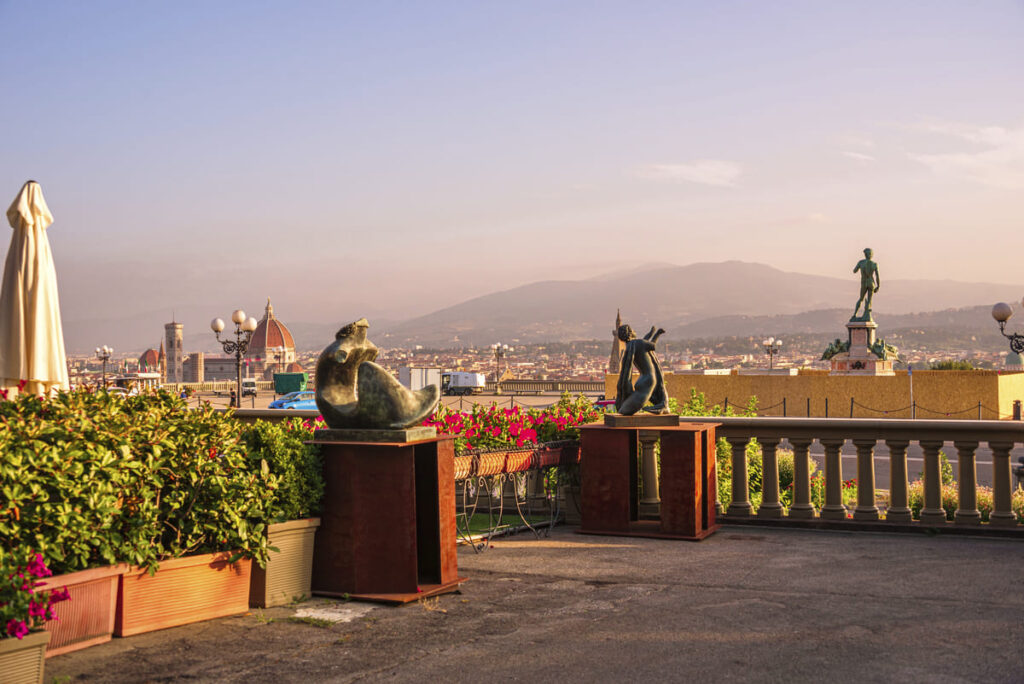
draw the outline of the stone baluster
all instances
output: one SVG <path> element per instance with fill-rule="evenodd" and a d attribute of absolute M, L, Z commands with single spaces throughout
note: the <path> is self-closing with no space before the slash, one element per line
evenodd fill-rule
<path fill-rule="evenodd" d="M 874 448 L 876 443 L 876 439 L 853 439 L 857 454 L 857 471 L 858 483 L 857 504 L 854 510 L 853 516 L 855 520 L 866 521 L 877 521 L 879 517 L 879 511 L 875 499 L 875 473 L 873 457 Z"/>
<path fill-rule="evenodd" d="M 890 497 L 889 506 L 886 513 L 886 522 L 907 523 L 912 521 L 912 512 L 909 506 L 909 495 L 906 452 L 909 442 L 905 440 L 885 440 L 890 452 Z"/>
<path fill-rule="evenodd" d="M 993 453 L 993 510 L 990 515 L 990 526 L 995 527 L 1012 527 L 1017 525 L 1016 515 L 1012 509 L 1011 500 L 1012 494 L 1010 452 L 1014 446 L 1013 442 L 990 442 L 989 446 Z"/>
<path fill-rule="evenodd" d="M 842 501 L 842 478 L 841 449 L 844 439 L 822 439 L 821 442 L 825 450 L 825 503 L 819 516 L 824 519 L 841 520 L 846 519 L 846 509 Z"/>
<path fill-rule="evenodd" d="M 639 513 L 644 517 L 658 516 L 660 512 L 660 497 L 657 457 L 655 447 L 659 438 L 658 431 L 639 430 L 639 437 L 641 452 L 643 496 L 639 503 Z"/>
<path fill-rule="evenodd" d="M 926 524 L 944 524 L 946 520 L 946 513 L 941 503 L 942 491 L 940 460 L 939 454 L 943 445 L 943 441 L 933 440 L 921 440 L 920 444 L 924 452 L 924 466 L 923 470 L 924 490 L 924 504 L 920 514 L 920 522 Z"/>
<path fill-rule="evenodd" d="M 732 500 L 728 507 L 727 512 L 728 516 L 750 517 L 752 512 L 752 506 L 749 500 L 749 483 L 746 451 L 746 447 L 749 437 L 727 437 L 732 450 Z"/>
<path fill-rule="evenodd" d="M 783 508 L 780 502 L 778 462 L 777 464 L 777 446 L 780 440 L 776 438 L 759 439 L 762 449 L 762 502 L 757 512 L 757 518 L 782 518 Z"/>
<path fill-rule="evenodd" d="M 793 447 L 794 459 L 794 469 L 793 498 L 789 513 L 790 518 L 806 519 L 815 517 L 816 511 L 811 501 L 810 484 L 810 461 L 809 450 L 812 440 L 808 439 L 789 439 Z"/>
<path fill-rule="evenodd" d="M 977 484 L 975 451 L 978 445 L 978 441 L 954 441 L 958 454 L 959 489 L 958 506 L 954 518 L 955 523 L 976 525 L 981 523 L 981 514 L 977 507 Z"/>

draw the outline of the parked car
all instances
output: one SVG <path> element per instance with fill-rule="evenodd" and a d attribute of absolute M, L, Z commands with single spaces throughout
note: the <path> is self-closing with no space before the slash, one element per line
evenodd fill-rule
<path fill-rule="evenodd" d="M 287 404 L 298 400 L 315 399 L 315 391 L 295 391 L 286 394 L 273 401 L 269 404 L 268 408 L 275 409 L 285 408 Z"/>
<path fill-rule="evenodd" d="M 284 409 L 305 410 L 319 410 L 313 397 L 308 399 L 299 399 L 291 402 L 283 406 Z"/>

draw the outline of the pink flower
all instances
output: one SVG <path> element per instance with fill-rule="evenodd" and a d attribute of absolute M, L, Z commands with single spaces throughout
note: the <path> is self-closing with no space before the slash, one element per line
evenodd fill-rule
<path fill-rule="evenodd" d="M 45 616 L 46 610 L 46 605 L 43 603 L 37 603 L 33 598 L 29 603 L 29 608 L 28 613 L 30 617 L 37 618 L 41 618 Z"/>
<path fill-rule="evenodd" d="M 37 553 L 32 561 L 30 561 L 26 568 L 33 577 L 44 577 L 51 576 L 52 572 L 47 567 L 41 553 Z"/>
<path fill-rule="evenodd" d="M 29 632 L 28 626 L 24 621 L 12 619 L 7 622 L 7 634 L 18 639 L 23 639 Z"/>

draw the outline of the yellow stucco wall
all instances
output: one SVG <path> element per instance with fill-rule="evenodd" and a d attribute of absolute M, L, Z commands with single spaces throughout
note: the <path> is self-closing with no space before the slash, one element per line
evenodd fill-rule
<path fill-rule="evenodd" d="M 704 394 L 709 404 L 720 404 L 727 398 L 731 405 L 745 405 L 751 396 L 757 397 L 762 415 L 782 415 L 781 401 L 786 398 L 786 414 L 790 416 L 807 416 L 810 399 L 810 416 L 823 418 L 828 398 L 828 417 L 850 417 L 851 397 L 855 403 L 852 417 L 882 417 L 911 418 L 910 381 L 905 371 L 886 377 L 830 375 L 828 371 L 802 370 L 798 375 L 740 375 L 734 371 L 731 375 L 665 374 L 665 381 L 669 396 L 682 400 L 689 398 L 691 387 Z M 1024 372 L 974 371 L 922 371 L 913 372 L 913 393 L 917 408 L 917 418 L 978 418 L 978 402 L 982 404 L 981 418 L 988 419 L 1012 417 L 1013 400 L 1024 400 Z M 614 398 L 617 376 L 607 375 L 606 380 L 606 396 Z"/>

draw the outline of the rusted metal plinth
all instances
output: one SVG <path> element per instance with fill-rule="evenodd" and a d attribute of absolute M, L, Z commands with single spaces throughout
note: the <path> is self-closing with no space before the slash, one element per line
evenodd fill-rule
<path fill-rule="evenodd" d="M 581 533 L 620 536 L 636 536 L 700 541 L 718 529 L 715 519 L 716 484 L 715 465 L 715 423 L 690 424 L 652 428 L 661 434 L 660 520 L 640 520 L 638 513 L 638 429 L 592 424 L 581 428 Z"/>
<path fill-rule="evenodd" d="M 451 437 L 437 437 L 411 443 L 375 443 L 314 440 L 321 448 L 324 460 L 325 488 L 321 521 L 314 549 L 312 588 L 314 594 L 400 604 L 428 596 L 455 591 L 465 578 L 458 577 L 456 547 L 454 471 L 454 449 Z"/>

